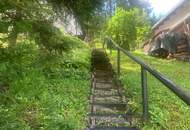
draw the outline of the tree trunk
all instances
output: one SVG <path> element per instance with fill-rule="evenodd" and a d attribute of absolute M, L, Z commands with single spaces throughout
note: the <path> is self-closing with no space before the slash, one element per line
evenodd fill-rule
<path fill-rule="evenodd" d="M 18 34 L 15 23 L 14 22 L 12 30 L 9 35 L 9 46 L 11 47 L 16 45 L 17 38 Z"/>
<path fill-rule="evenodd" d="M 14 17 L 12 23 L 13 21 L 12 28 L 12 29 L 9 35 L 9 47 L 17 45 L 16 44 L 18 33 L 18 28 L 16 24 L 17 22 L 21 20 L 21 11 L 18 9 L 14 10 L 16 11 L 16 13 Z"/>

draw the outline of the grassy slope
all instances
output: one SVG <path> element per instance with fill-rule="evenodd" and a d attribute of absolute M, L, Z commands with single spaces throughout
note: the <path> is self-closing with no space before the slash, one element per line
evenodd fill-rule
<path fill-rule="evenodd" d="M 20 44 L 14 48 L 10 49 L 4 49 L 0 48 L 1 55 L 0 56 L 1 60 L 0 65 L 0 87 L 7 86 L 8 90 L 0 92 L 0 130 L 30 130 L 34 129 L 55 130 L 81 130 L 85 128 L 86 122 L 86 114 L 88 102 L 89 86 L 89 82 L 90 74 L 89 76 L 90 64 L 90 48 L 78 39 L 70 37 L 65 37 L 68 43 L 72 44 L 72 49 L 66 52 L 58 53 L 53 52 L 49 53 L 39 49 L 35 43 L 28 44 L 28 42 Z"/>
<path fill-rule="evenodd" d="M 163 85 L 153 77 L 150 75 L 148 75 L 149 106 L 149 110 L 151 117 L 150 121 L 142 128 L 145 130 L 158 130 L 162 129 L 173 130 L 188 130 L 190 127 L 190 108 L 186 105 Z M 189 78 L 190 74 L 190 63 L 179 62 L 181 61 L 160 59 L 152 57 L 145 55 L 140 51 L 135 51 L 137 52 L 132 53 L 144 61 L 149 65 L 157 70 L 173 81 L 189 90 L 190 92 L 190 82 Z M 140 66 L 135 63 L 131 60 L 122 54 L 121 58 L 122 70 L 122 74 L 121 79 L 124 83 L 127 94 L 131 99 L 130 103 L 134 111 L 140 115 L 142 110 L 140 109 L 142 108 L 140 104 L 141 102 L 141 93 Z M 112 62 L 116 68 L 116 53 L 114 52 L 111 56 Z"/>

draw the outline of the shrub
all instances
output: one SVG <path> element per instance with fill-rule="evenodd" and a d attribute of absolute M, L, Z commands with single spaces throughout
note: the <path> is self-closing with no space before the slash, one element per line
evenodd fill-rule
<path fill-rule="evenodd" d="M 18 43 L 16 46 L 8 48 L 0 48 L 0 57 L 1 61 L 0 68 L 0 88 L 4 88 L 1 86 L 6 86 L 6 91 L 0 91 L 0 113 L 1 117 L 0 122 L 0 129 L 6 130 L 9 129 L 24 129 L 28 130 L 33 129 L 40 129 L 57 130 L 61 129 L 70 130 L 82 130 L 85 126 L 86 111 L 88 102 L 89 82 L 90 50 L 88 46 L 85 43 L 78 39 L 70 36 L 59 37 L 61 40 L 57 43 L 56 39 L 52 39 L 52 42 L 63 45 L 68 44 L 68 49 L 67 51 L 60 49 L 59 52 L 54 48 L 50 52 L 47 48 L 43 48 L 38 44 L 33 41 L 26 41 L 22 43 Z"/>

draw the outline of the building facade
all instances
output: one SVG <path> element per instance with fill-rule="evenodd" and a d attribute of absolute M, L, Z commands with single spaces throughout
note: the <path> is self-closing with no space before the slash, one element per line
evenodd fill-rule
<path fill-rule="evenodd" d="M 151 44 L 155 42 L 158 38 L 161 38 L 166 34 L 173 32 L 180 34 L 182 34 L 190 38 L 190 1 L 188 0 L 181 0 L 168 14 L 155 24 L 152 28 L 152 37 L 143 45 L 145 53 L 147 53 L 149 52 L 151 48 Z M 187 55 L 190 55 L 190 47 L 189 43 L 186 45 L 182 44 L 178 44 L 176 54 L 173 55 L 175 56 L 179 56 L 183 57 Z"/>

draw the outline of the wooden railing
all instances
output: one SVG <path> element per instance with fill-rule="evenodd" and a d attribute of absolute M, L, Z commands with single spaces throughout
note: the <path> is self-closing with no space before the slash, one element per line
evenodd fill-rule
<path fill-rule="evenodd" d="M 167 78 L 156 70 L 152 68 L 143 62 L 143 61 L 136 57 L 128 51 L 122 48 L 111 39 L 109 38 L 110 39 L 105 41 L 112 41 L 106 44 L 112 44 L 115 49 L 117 50 L 117 74 L 120 75 L 120 53 L 122 52 L 131 59 L 141 66 L 141 78 L 142 94 L 142 98 L 143 112 L 143 116 L 144 120 L 147 120 L 149 116 L 148 109 L 148 95 L 147 78 L 147 72 L 148 72 L 161 82 L 168 88 L 177 96 L 182 100 L 188 105 L 190 106 L 190 92 L 189 92 L 182 87 L 178 85 L 177 85 L 172 81 Z"/>

